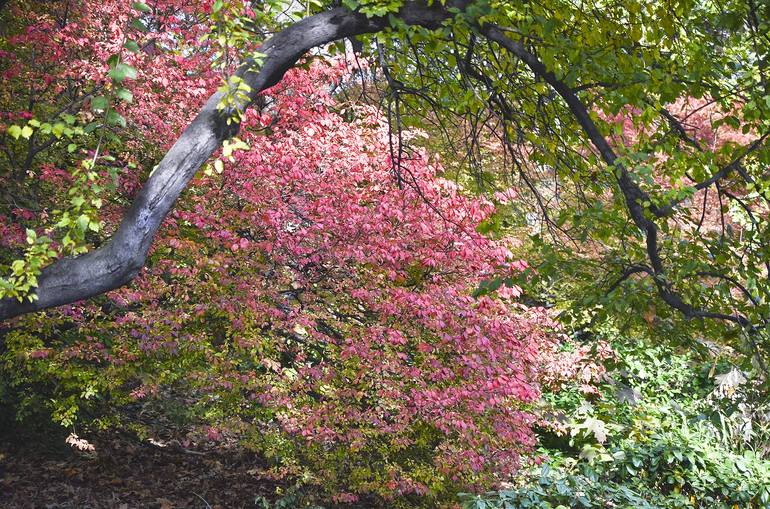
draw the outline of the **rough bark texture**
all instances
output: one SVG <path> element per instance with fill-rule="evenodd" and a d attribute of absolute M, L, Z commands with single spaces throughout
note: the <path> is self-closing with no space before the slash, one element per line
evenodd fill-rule
<path fill-rule="evenodd" d="M 177 199 L 199 169 L 221 145 L 224 140 L 237 132 L 237 126 L 227 126 L 217 107 L 223 94 L 217 92 L 210 97 L 202 109 L 167 153 L 148 179 L 125 215 L 117 232 L 104 246 L 78 257 L 61 259 L 44 269 L 38 279 L 37 300 L 32 302 L 9 299 L 0 300 L 0 320 L 93 297 L 124 285 L 131 281 L 143 266 L 155 234 Z M 304 19 L 280 32 L 265 42 L 259 51 L 265 55 L 261 68 L 256 71 L 251 60 L 247 60 L 236 73 L 251 87 L 250 102 L 262 91 L 278 83 L 287 71 L 310 49 L 339 39 L 384 30 L 389 26 L 386 18 L 368 18 L 361 14 L 340 7 Z M 443 6 L 428 6 L 420 2 L 408 2 L 398 15 L 406 24 L 437 28 L 450 16 Z M 463 7 L 465 1 L 448 2 L 451 7 Z"/>

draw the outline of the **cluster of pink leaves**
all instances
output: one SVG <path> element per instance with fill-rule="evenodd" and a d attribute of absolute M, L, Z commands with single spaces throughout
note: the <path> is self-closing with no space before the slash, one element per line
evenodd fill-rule
<path fill-rule="evenodd" d="M 13 7 L 15 15 L 27 21 L 28 29 L 8 39 L 15 51 L 6 52 L 8 57 L 3 77 L 8 80 L 20 77 L 37 86 L 44 82 L 53 94 L 70 94 L 75 90 L 96 95 L 107 92 L 104 86 L 109 68 L 107 62 L 110 55 L 119 54 L 122 61 L 135 66 L 139 71 L 141 86 L 135 88 L 135 104 L 144 111 L 141 120 L 137 118 L 137 127 L 144 127 L 150 132 L 165 125 L 183 126 L 194 110 L 177 107 L 181 104 L 192 107 L 208 94 L 217 77 L 210 67 L 201 65 L 207 57 L 206 51 L 191 51 L 209 27 L 198 19 L 198 13 L 209 1 L 189 2 L 177 0 L 160 0 L 153 3 L 151 30 L 145 34 L 132 27 L 131 22 L 138 15 L 129 2 L 81 2 L 46 11 Z M 129 52 L 123 45 L 128 38 L 138 41 L 142 50 L 138 53 Z M 29 61 L 29 52 L 34 52 L 34 61 Z M 167 100 L 173 95 L 175 102 Z"/>
<path fill-rule="evenodd" d="M 489 201 L 465 197 L 456 184 L 441 177 L 442 167 L 423 150 L 403 163 L 407 182 L 400 187 L 392 174 L 386 122 L 373 106 L 336 103 L 329 92 L 346 74 L 339 64 L 320 63 L 289 73 L 281 85 L 265 95 L 265 106 L 248 113 L 240 136 L 251 148 L 237 152 L 221 174 L 200 175 L 168 220 L 151 256 L 154 261 L 134 286 L 110 294 L 119 309 L 111 324 L 90 324 L 114 338 L 109 349 L 95 350 L 84 344 L 76 346 L 77 355 L 101 355 L 113 365 L 128 366 L 145 358 L 204 350 L 208 368 L 186 374 L 207 391 L 243 395 L 244 403 L 271 409 L 282 430 L 307 441 L 359 450 L 384 439 L 395 452 L 414 446 L 419 426 L 428 426 L 436 433 L 435 466 L 450 477 L 503 479 L 519 466 L 521 453 L 535 444 L 529 405 L 538 398 L 544 351 L 551 351 L 553 324 L 545 311 L 516 304 L 517 288 L 503 288 L 498 294 L 475 299 L 469 294 L 485 278 L 521 270 L 527 264 L 513 257 L 504 242 L 489 240 L 475 229 L 494 209 Z M 394 465 L 389 488 L 396 492 L 424 492 L 427 488 Z M 158 391 L 151 377 L 132 392 L 137 398 Z M 214 322 L 223 324 L 226 345 L 212 346 Z"/>
<path fill-rule="evenodd" d="M 718 101 L 707 97 L 699 98 L 681 98 L 666 107 L 671 116 L 676 119 L 688 140 L 679 140 L 681 151 L 694 159 L 684 167 L 690 169 L 697 166 L 713 166 L 712 173 L 726 165 L 745 149 L 734 152 L 735 147 L 747 147 L 757 139 L 757 133 L 730 125 L 724 119 L 734 116 L 737 123 L 742 104 L 737 101 L 729 109 Z M 726 222 L 736 229 L 741 228 L 733 222 L 729 214 L 723 215 L 721 211 L 727 209 L 724 198 L 712 188 L 698 191 L 692 196 L 691 205 L 680 212 L 685 216 L 689 216 L 690 222 L 679 223 L 682 227 L 713 234 L 720 232 Z M 665 133 L 681 136 L 668 120 L 662 119 L 659 123 L 641 128 L 636 120 L 642 112 L 633 108 L 627 108 L 614 115 L 600 114 L 603 119 L 620 128 L 613 141 L 619 146 L 624 146 L 633 150 L 649 142 L 652 137 Z M 665 168 L 674 162 L 669 154 L 662 152 L 654 152 L 649 146 L 645 149 L 651 152 L 647 162 L 656 168 L 651 181 L 646 184 L 655 193 L 696 184 L 693 180 L 683 172 L 680 161 L 680 169 Z M 741 196 L 747 193 L 740 189 L 730 189 L 734 194 Z"/>
<path fill-rule="evenodd" d="M 251 148 L 236 152 L 221 174 L 199 175 L 164 225 L 146 269 L 132 286 L 110 293 L 111 306 L 84 303 L 61 310 L 64 319 L 78 323 L 81 340 L 55 352 L 47 348 L 30 354 L 42 362 L 78 361 L 103 365 L 112 391 L 129 389 L 134 399 L 156 394 L 170 375 L 153 371 L 155 361 L 202 355 L 205 365 L 183 360 L 184 377 L 208 393 L 239 399 L 237 409 L 268 408 L 283 431 L 312 443 L 341 446 L 356 452 L 383 440 L 394 453 L 415 446 L 421 428 L 432 429 L 435 467 L 452 478 L 500 480 L 515 470 L 534 442 L 530 409 L 550 368 L 544 355 L 555 355 L 553 325 L 546 311 L 517 304 L 518 288 L 503 287 L 495 295 L 473 298 L 469 294 L 485 278 L 519 272 L 527 264 L 513 257 L 505 241 L 489 240 L 475 229 L 495 209 L 488 200 L 468 198 L 452 181 L 443 178 L 440 162 L 422 149 L 403 161 L 401 184 L 393 177 L 386 123 L 374 106 L 336 102 L 330 93 L 334 85 L 354 86 L 340 63 L 319 62 L 304 70 L 292 70 L 279 86 L 265 93 L 263 105 L 248 112 L 240 136 Z M 218 82 L 205 51 L 190 51 L 206 28 L 193 21 L 195 11 L 209 5 L 169 0 L 156 3 L 158 28 L 145 38 L 139 55 L 122 54 L 140 73 L 131 83 L 135 103 L 121 106 L 134 138 L 127 138 L 120 160 L 141 162 L 143 146 L 167 146 Z M 74 22 L 57 27 L 40 19 L 16 44 L 35 45 L 52 61 L 72 62 L 50 83 L 60 92 L 68 81 L 96 87 L 104 80 L 106 57 L 118 51 L 131 16 L 127 2 L 88 2 Z M 429 489 L 394 463 L 387 486 L 393 493 L 423 492 Z M 147 169 L 124 168 L 122 192 L 129 200 Z M 68 172 L 49 164 L 39 168 L 42 180 L 65 183 Z M 103 211 L 110 230 L 121 216 L 118 202 Z M 26 72 L 21 64 L 7 72 Z M 516 199 L 511 189 L 505 199 Z"/>
<path fill-rule="evenodd" d="M 546 364 L 541 381 L 542 386 L 553 392 L 557 392 L 565 385 L 577 384 L 577 388 L 584 394 L 593 395 L 600 395 L 597 387 L 603 380 L 606 371 L 605 362 L 614 358 L 615 354 L 610 345 L 604 341 L 599 341 L 593 345 L 572 344 L 567 340 L 560 344 L 552 343 L 553 352 L 544 356 Z M 558 352 L 565 344 L 570 344 L 571 349 Z"/>
<path fill-rule="evenodd" d="M 241 136 L 251 148 L 235 154 L 235 162 L 225 164 L 222 176 L 201 177 L 182 208 L 173 215 L 170 243 L 178 250 L 201 248 L 179 241 L 181 224 L 192 224 L 216 246 L 217 283 L 237 292 L 212 295 L 212 304 L 234 316 L 232 335 L 237 347 L 254 351 L 267 330 L 286 341 L 280 348 L 297 350 L 290 366 L 267 360 L 270 376 L 249 378 L 257 402 L 279 410 L 278 419 L 285 430 L 312 439 L 363 447 L 372 434 L 387 436 L 395 448 L 409 447 L 415 423 L 428 423 L 448 439 L 439 442 L 436 461 L 446 473 L 486 471 L 504 475 L 516 469 L 521 451 L 532 445 L 531 416 L 522 409 L 537 398 L 541 348 L 550 341 L 551 322 L 542 310 L 526 309 L 513 301 L 518 289 L 504 289 L 498 297 L 471 298 L 470 293 L 483 278 L 520 269 L 525 264 L 513 258 L 504 243 L 484 238 L 475 227 L 494 210 L 488 201 L 466 198 L 454 183 L 440 177 L 441 167 L 422 150 L 403 163 L 407 183 L 400 187 L 394 177 L 387 144 L 387 124 L 374 107 L 335 103 L 329 94 L 330 85 L 344 76 L 340 65 L 317 64 L 307 71 L 292 71 L 278 88 L 266 95 L 267 106 L 248 115 Z M 157 267 L 198 281 L 202 272 L 186 267 L 180 271 L 172 258 Z M 305 343 L 315 345 L 324 353 L 313 357 Z"/>

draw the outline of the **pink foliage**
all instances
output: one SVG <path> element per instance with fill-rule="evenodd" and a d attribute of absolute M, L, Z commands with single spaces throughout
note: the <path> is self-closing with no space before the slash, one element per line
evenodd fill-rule
<path fill-rule="evenodd" d="M 212 358 L 218 375 L 202 374 L 210 390 L 245 391 L 255 403 L 274 410 L 283 430 L 310 442 L 362 449 L 373 436 L 385 437 L 396 450 L 413 446 L 415 426 L 429 426 L 442 437 L 435 448 L 435 466 L 450 476 L 490 476 L 503 479 L 520 465 L 520 455 L 535 445 L 529 405 L 539 398 L 543 351 L 551 351 L 553 323 L 545 311 L 516 304 L 519 288 L 506 288 L 498 295 L 474 299 L 469 294 L 485 277 L 522 270 L 527 264 L 513 256 L 504 243 L 480 235 L 475 228 L 495 210 L 489 201 L 467 197 L 457 185 L 440 177 L 442 167 L 424 151 L 404 163 L 410 182 L 401 189 L 391 174 L 386 123 L 374 107 L 336 103 L 329 93 L 329 83 L 345 78 L 342 65 L 320 63 L 305 71 L 291 71 L 279 86 L 266 93 L 268 109 L 248 113 L 241 136 L 251 149 L 235 153 L 221 175 L 200 176 L 170 219 L 154 250 L 173 249 L 175 256 L 162 258 L 137 282 L 137 290 L 123 289 L 110 294 L 118 305 L 142 304 L 142 314 L 128 312 L 116 321 L 147 355 L 176 351 L 201 341 L 206 331 L 190 332 L 185 323 L 213 313 L 226 316 L 233 346 L 240 355 L 262 351 L 261 368 L 244 372 L 223 357 Z M 397 492 L 422 492 L 426 486 L 393 472 Z M 178 303 L 175 312 L 157 304 L 161 295 Z M 263 346 L 266 333 L 272 337 L 270 347 Z M 268 137 L 260 130 L 269 125 L 272 132 Z M 289 364 L 280 358 L 289 354 L 294 358 Z M 156 276 L 171 276 L 171 285 Z"/>
<path fill-rule="evenodd" d="M 360 450 L 379 439 L 396 451 L 416 446 L 419 429 L 429 429 L 435 438 L 434 466 L 452 479 L 498 481 L 513 473 L 534 444 L 532 407 L 550 368 L 542 357 L 553 352 L 555 325 L 545 310 L 518 305 L 519 287 L 504 288 L 497 294 L 474 299 L 470 294 L 485 278 L 522 271 L 527 263 L 514 257 L 505 241 L 488 239 L 476 229 L 495 210 L 491 201 L 467 196 L 457 184 L 443 177 L 439 159 L 422 150 L 403 163 L 404 187 L 393 178 L 385 120 L 373 106 L 338 103 L 330 94 L 330 85 L 346 78 L 346 70 L 338 61 L 290 71 L 280 84 L 264 94 L 264 107 L 248 111 L 240 135 L 251 148 L 235 153 L 222 174 L 199 175 L 164 225 L 150 255 L 150 265 L 131 286 L 110 293 L 109 320 L 103 318 L 104 309 L 88 302 L 63 309 L 84 339 L 49 357 L 76 359 L 124 370 L 141 362 L 193 353 L 206 358 L 205 369 L 189 369 L 185 376 L 204 392 L 243 396 L 242 408 L 268 408 L 282 431 L 308 443 Z M 210 68 L 210 54 L 196 42 L 207 27 L 191 15 L 211 2 L 168 0 L 153 3 L 159 29 L 145 38 L 140 54 L 121 53 L 140 73 L 130 84 L 135 102 L 119 107 L 140 141 L 127 140 L 120 160 L 139 162 L 145 146 L 167 147 L 221 79 Z M 57 26 L 53 20 L 41 19 L 11 43 L 39 48 L 50 62 L 67 61 L 66 74 L 51 79 L 54 94 L 63 91 L 68 79 L 92 87 L 104 80 L 107 56 L 119 51 L 130 16 L 130 2 L 88 2 L 79 21 Z M 425 483 L 393 468 L 389 484 L 396 493 L 426 493 Z M 151 167 L 134 170 L 125 165 L 117 191 L 129 199 Z M 157 393 L 158 384 L 145 374 L 127 397 L 137 401 Z M 45 184 L 63 185 L 68 179 L 65 171 L 48 164 L 39 175 Z M 113 204 L 102 209 L 108 232 L 120 220 L 122 208 Z M 496 197 L 502 202 L 517 200 L 512 188 Z M 0 221 L 3 243 L 14 227 Z M 33 72 L 12 62 L 7 73 Z M 216 441 L 220 429 L 211 427 L 207 436 Z M 342 493 L 338 500 L 352 502 L 356 496 Z"/>

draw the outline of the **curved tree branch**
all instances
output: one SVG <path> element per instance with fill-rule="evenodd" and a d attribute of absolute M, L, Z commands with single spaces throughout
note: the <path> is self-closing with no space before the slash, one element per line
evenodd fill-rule
<path fill-rule="evenodd" d="M 38 278 L 37 299 L 32 302 L 9 299 L 0 300 L 0 320 L 93 297 L 124 285 L 131 281 L 143 266 L 155 234 L 177 199 L 198 170 L 220 146 L 224 140 L 237 133 L 239 125 L 227 125 L 223 116 L 216 108 L 224 94 L 217 92 L 210 97 L 202 109 L 166 154 L 140 191 L 110 241 L 98 249 L 74 258 L 62 258 L 44 269 Z M 387 17 L 369 18 L 342 6 L 304 19 L 288 27 L 265 42 L 259 50 L 265 56 L 259 69 L 252 59 L 247 59 L 235 73 L 251 88 L 248 100 L 237 106 L 246 109 L 260 92 L 278 83 L 284 75 L 310 49 L 347 37 L 382 31 L 389 27 Z M 448 8 L 464 8 L 468 0 L 452 0 L 445 6 L 430 6 L 418 1 L 406 2 L 399 13 L 399 18 L 409 25 L 418 25 L 431 29 L 438 28 L 450 16 Z"/>
<path fill-rule="evenodd" d="M 660 298 L 670 306 L 678 311 L 686 318 L 710 318 L 728 321 L 744 327 L 754 327 L 744 315 L 713 312 L 699 309 L 686 302 L 666 278 L 665 269 L 658 247 L 658 225 L 646 215 L 643 203 L 650 202 L 649 197 L 632 178 L 630 172 L 618 159 L 614 151 L 589 114 L 588 110 L 572 89 L 547 68 L 543 62 L 520 42 L 512 39 L 505 34 L 503 30 L 493 24 L 484 24 L 479 31 L 490 40 L 495 42 L 525 63 L 533 73 L 541 78 L 551 86 L 565 102 L 579 124 L 607 165 L 618 172 L 618 184 L 633 223 L 645 234 L 647 256 L 650 262 L 651 275 L 656 285 Z M 664 211 L 652 205 L 647 208 L 651 214 L 657 217 L 662 217 Z"/>

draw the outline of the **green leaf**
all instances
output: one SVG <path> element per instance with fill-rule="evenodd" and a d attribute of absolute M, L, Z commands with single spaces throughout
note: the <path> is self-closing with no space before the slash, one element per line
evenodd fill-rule
<path fill-rule="evenodd" d="M 111 79 L 117 83 L 122 83 L 126 79 L 135 79 L 137 76 L 137 70 L 133 67 L 127 64 L 123 63 L 119 63 L 109 71 L 109 75 Z"/>
<path fill-rule="evenodd" d="M 477 289 L 472 294 L 474 298 L 489 294 L 496 291 L 503 284 L 505 280 L 501 277 L 497 277 L 492 279 L 484 280 L 480 283 Z"/>
<path fill-rule="evenodd" d="M 19 275 L 20 275 L 24 272 L 25 266 L 24 261 L 22 260 L 16 260 L 12 263 L 11 268 L 14 274 Z"/>
<path fill-rule="evenodd" d="M 125 44 L 125 48 L 129 50 L 130 52 L 137 53 L 141 50 L 138 44 L 133 40 L 128 39 Z"/>
<path fill-rule="evenodd" d="M 148 5 L 143 2 L 137 2 L 139 1 L 131 3 L 134 9 L 143 13 L 150 13 L 153 11 L 152 10 Z"/>
<path fill-rule="evenodd" d="M 51 131 L 54 135 L 57 138 L 61 138 L 62 134 L 63 134 L 66 127 L 66 125 L 60 122 L 56 122 L 52 127 Z"/>
<path fill-rule="evenodd" d="M 136 18 L 132 21 L 131 26 L 136 29 L 143 33 L 145 33 L 149 31 L 147 27 L 140 19 Z"/>
<path fill-rule="evenodd" d="M 29 139 L 33 133 L 33 129 L 32 128 L 28 126 L 24 126 L 21 130 L 21 136 L 26 139 Z"/>
<path fill-rule="evenodd" d="M 115 125 L 119 125 L 125 128 L 126 126 L 126 121 L 124 117 L 114 110 L 110 110 L 107 115 L 106 119 L 108 124 Z"/>
<path fill-rule="evenodd" d="M 85 231 L 87 229 L 90 222 L 90 218 L 87 215 L 83 214 L 78 217 L 77 222 L 78 227 L 81 231 Z"/>
<path fill-rule="evenodd" d="M 20 126 L 16 125 L 12 125 L 7 129 L 7 133 L 15 139 L 19 138 L 22 132 L 22 130 Z"/>
<path fill-rule="evenodd" d="M 133 98 L 132 92 L 124 88 L 120 88 L 116 90 L 116 97 L 117 97 L 121 100 L 128 103 L 132 102 Z"/>
<path fill-rule="evenodd" d="M 94 111 L 103 111 L 107 109 L 109 103 L 106 97 L 102 96 L 96 96 L 91 101 L 91 109 Z"/>

